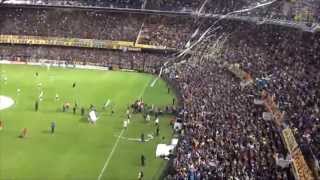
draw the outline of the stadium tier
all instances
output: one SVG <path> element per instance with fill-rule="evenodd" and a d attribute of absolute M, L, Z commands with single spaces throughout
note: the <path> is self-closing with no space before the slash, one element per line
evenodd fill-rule
<path fill-rule="evenodd" d="M 26 78 L 39 71 L 49 83 L 46 87 L 53 97 L 58 88 L 54 84 L 65 87 L 67 82 L 75 88 L 83 81 L 87 89 L 80 92 L 83 99 L 93 112 L 91 101 L 109 106 L 109 101 L 100 102 L 99 97 L 94 97 L 95 92 L 102 97 L 105 90 L 109 98 L 119 101 L 119 105 L 114 105 L 107 116 L 104 111 L 96 113 L 102 119 L 93 122 L 97 132 L 81 125 L 79 132 L 67 122 L 62 128 L 71 128 L 71 138 L 62 142 L 67 144 L 69 140 L 79 141 L 74 135 L 84 130 L 82 137 L 89 143 L 93 141 L 95 146 L 92 166 L 87 166 L 89 175 L 85 176 L 82 169 L 66 159 L 88 160 L 77 148 L 83 148 L 85 153 L 91 152 L 85 147 L 76 145 L 66 153 L 59 149 L 60 162 L 70 166 L 67 170 L 54 166 L 52 172 L 49 167 L 44 170 L 50 177 L 40 174 L 31 178 L 66 179 L 148 179 L 185 180 L 241 180 L 289 180 L 293 179 L 314 180 L 319 178 L 320 142 L 320 47 L 319 15 L 320 3 L 307 0 L 269 1 L 233 0 L 227 1 L 203 0 L 192 0 L 96 1 L 39 1 L 32 6 L 7 4 L 0 6 L 0 58 L 1 82 L 0 95 L 8 94 L 19 100 L 20 90 L 15 84 L 28 88 L 31 94 L 25 100 L 38 94 L 32 93 L 33 81 L 28 84 L 19 81 L 19 71 L 26 71 Z M 17 118 L 12 112 L 21 113 L 40 119 L 46 117 L 28 113 L 29 109 L 18 104 L 3 111 L 0 121 L 0 140 L 10 140 L 9 147 L 13 148 L 17 146 L 23 150 L 22 145 L 12 137 L 13 127 L 24 128 L 27 123 L 14 123 L 7 135 L 3 128 L 3 122 L 10 124 L 5 118 Z M 37 168 L 20 169 L 8 170 L 2 165 L 16 159 L 0 158 L 0 179 L 24 179 L 26 174 L 35 172 Z M 157 147 L 168 147 L 167 154 L 161 156 L 164 160 L 154 157 Z M 160 107 L 161 116 L 157 113 L 152 114 L 154 123 L 150 124 L 149 108 L 156 109 L 153 104 Z M 77 68 L 111 69 L 105 74 L 99 71 L 82 71 Z M 72 90 L 62 88 L 66 93 L 66 97 L 77 99 Z M 109 149 L 106 161 L 97 160 L 105 153 L 102 147 Z M 103 127 L 109 130 L 106 139 L 112 141 L 102 144 L 104 133 Z M 73 118 L 64 114 L 58 114 L 60 118 L 66 121 Z M 110 164 L 114 152 L 119 161 Z M 135 71 L 153 74 L 121 72 L 116 70 Z M 20 136 L 24 138 L 29 130 L 23 129 Z M 103 118 L 112 120 L 115 124 L 109 125 Z M 75 68 L 61 70 L 60 65 L 63 61 L 64 67 Z M 51 122 L 51 134 L 57 124 Z M 97 139 L 85 139 L 92 133 Z M 37 130 L 38 126 L 34 120 L 32 128 Z M 145 128 L 153 133 L 140 133 Z M 57 112 L 50 111 L 52 119 Z M 42 142 L 30 142 L 39 146 Z M 47 150 L 51 155 L 55 155 L 54 151 Z M 49 102 L 56 107 L 58 102 Z M 71 174 L 78 172 L 82 175 L 78 176 Z M 10 74 L 14 82 L 10 84 Z M 45 145 L 53 146 L 51 141 Z M 131 110 L 134 117 L 130 120 Z M 33 77 L 38 82 L 37 74 Z M 90 92 L 90 98 L 85 92 Z M 3 152 L 9 154 L 9 149 Z M 191 12 L 182 14 L 177 12 Z M 72 82 L 78 78 L 79 82 Z"/>
<path fill-rule="evenodd" d="M 71 7 L 101 8 L 118 9 L 144 9 L 152 11 L 159 11 L 187 13 L 216 14 L 226 14 L 247 9 L 252 9 L 252 10 L 239 13 L 242 16 L 252 16 L 271 19 L 285 20 L 309 23 L 320 23 L 320 13 L 319 15 L 320 2 L 313 0 L 276 0 L 272 1 L 264 0 L 194 0 L 107 0 L 103 1 L 87 0 L 71 0 L 67 1 L 59 0 L 52 1 L 44 0 L 37 1 L 23 0 L 3 0 L 3 4 L 18 4 L 42 6 Z"/>

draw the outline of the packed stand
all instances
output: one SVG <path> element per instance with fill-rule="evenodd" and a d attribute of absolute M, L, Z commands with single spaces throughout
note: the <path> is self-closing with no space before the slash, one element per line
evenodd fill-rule
<path fill-rule="evenodd" d="M 148 0 L 147 3 L 146 8 L 149 9 L 153 9 L 167 11 L 171 11 L 194 12 L 198 10 L 201 6 L 204 1 L 205 3 L 205 0 Z"/>
<path fill-rule="evenodd" d="M 242 16 L 258 17 L 270 19 L 292 21 L 297 22 L 316 23 L 320 23 L 320 16 L 319 12 L 320 6 L 320 1 L 307 0 L 287 1 L 257 0 L 231 0 L 227 1 L 223 0 L 208 0 L 205 6 L 203 13 L 220 14 L 229 14 L 233 15 Z M 239 13 L 234 13 L 237 11 L 245 10 L 248 9 L 252 9 L 252 10 Z M 264 7 L 263 4 L 267 4 Z"/>
<path fill-rule="evenodd" d="M 248 7 L 249 5 L 253 3 L 252 1 L 248 0 L 230 0 L 226 1 L 220 0 L 208 0 L 205 5 L 203 12 L 205 13 L 216 14 L 225 14 Z M 254 3 L 257 3 L 255 0 Z"/>
<path fill-rule="evenodd" d="M 194 20 L 190 17 L 179 17 L 160 15 L 136 14 L 90 11 L 82 11 L 78 10 L 66 11 L 59 9 L 44 9 L 40 8 L 34 9 L 28 9 L 0 7 L 0 16 L 2 17 L 0 20 L 0 34 L 11 35 L 31 35 L 35 36 L 77 38 L 108 40 L 123 41 L 136 42 L 144 44 L 169 47 L 170 48 L 182 48 L 195 29 Z"/>
<path fill-rule="evenodd" d="M 39 61 L 45 59 L 52 60 L 63 61 L 69 64 L 77 63 L 78 64 L 103 66 L 113 68 L 125 69 L 141 71 L 141 72 L 158 73 L 161 67 L 161 66 L 170 54 L 164 54 L 141 52 L 132 52 L 128 51 L 126 52 L 120 51 L 106 50 L 92 49 L 74 48 L 58 47 L 36 46 L 8 45 L 0 45 L 0 59 L 19 61 Z"/>
<path fill-rule="evenodd" d="M 116 8 L 145 9 L 178 12 L 185 12 L 194 13 L 199 12 L 207 14 L 227 14 L 231 13 L 238 16 L 249 16 L 272 19 L 307 23 L 311 25 L 320 22 L 320 1 L 314 0 L 280 0 L 276 1 L 272 0 L 106 0 L 102 1 L 88 0 L 70 0 L 66 1 L 58 0 L 53 1 L 45 0 L 40 1 L 24 1 L 28 4 L 44 5 L 65 6 L 103 7 Z M 231 12 L 247 9 L 251 9 L 254 8 L 253 10 L 235 14 Z M 262 6 L 263 4 L 267 4 L 266 6 Z M 11 2 L 6 2 L 10 4 Z"/>
<path fill-rule="evenodd" d="M 263 79 L 265 83 L 259 88 L 263 89 L 276 96 L 276 100 L 279 104 L 280 110 L 285 111 L 285 123 L 294 129 L 295 135 L 299 144 L 308 146 L 314 154 L 315 158 L 320 159 L 320 113 L 319 109 L 320 105 L 320 92 L 319 88 L 320 80 L 320 75 L 319 71 L 320 65 L 319 61 L 320 57 L 320 34 L 304 33 L 289 29 L 270 26 L 264 26 L 254 27 L 245 25 L 232 35 L 229 42 L 225 46 L 224 59 L 232 63 L 239 63 L 243 69 L 251 74 L 258 81 Z"/>
<path fill-rule="evenodd" d="M 254 98 L 261 98 L 262 89 L 275 97 L 281 111 L 285 111 L 284 122 L 280 128 L 291 127 L 299 145 L 310 149 L 316 159 L 320 161 L 320 92 L 319 88 L 320 82 L 320 62 L 320 34 L 304 32 L 294 29 L 270 25 L 256 25 L 240 22 L 226 22 L 216 24 L 220 29 L 215 31 L 207 41 L 212 45 L 218 43 L 217 38 L 221 42 L 222 37 L 226 37 L 227 41 L 223 41 L 221 51 L 217 56 L 206 61 L 206 56 L 199 56 L 211 51 L 210 46 L 205 46 L 206 52 L 202 53 L 197 53 L 185 62 L 177 63 L 166 70 L 166 77 L 173 81 L 182 94 L 184 106 L 184 126 L 174 162 L 174 171 L 166 179 L 272 179 L 293 179 L 288 169 L 283 169 L 275 164 L 275 156 L 286 158 L 288 154 L 284 149 L 279 132 L 279 128 L 274 126 L 274 122 L 263 120 L 262 113 L 267 110 L 254 105 Z M 225 63 L 232 64 L 236 63 L 254 78 L 255 84 L 246 88 L 240 87 L 240 82 L 225 69 Z M 266 82 L 262 85 L 258 83 L 262 78 Z M 193 51 L 204 50 L 200 48 Z M 253 133 L 255 138 L 251 139 Z"/>
<path fill-rule="evenodd" d="M 141 23 L 142 16 L 123 13 L 113 13 L 93 11 L 76 11 L 78 10 L 67 11 L 56 9 L 45 9 L 39 8 L 35 9 L 19 8 L 10 8 L 0 7 L 0 15 L 1 17 L 0 22 L 1 26 L 0 30 L 0 34 L 17 35 L 24 35 L 45 36 L 58 37 L 79 38 L 113 40 L 135 41 L 141 26 L 142 22 Z"/>
<path fill-rule="evenodd" d="M 255 25 L 247 23 L 231 22 L 222 21 L 221 28 L 217 33 L 221 33 L 228 34 L 228 39 L 223 45 L 223 50 L 219 58 L 206 60 L 199 57 L 187 59 L 187 63 L 182 63 L 169 67 L 165 72 L 165 77 L 173 81 L 182 94 L 183 104 L 183 121 L 184 127 L 174 163 L 174 172 L 168 178 L 181 180 L 191 176 L 200 179 L 292 179 L 288 169 L 282 169 L 276 165 L 274 156 L 287 157 L 277 129 L 272 122 L 263 120 L 261 116 L 264 109 L 253 105 L 254 96 L 258 98 L 262 89 L 275 96 L 281 110 L 285 111 L 285 126 L 292 127 L 299 144 L 305 144 L 310 147 L 316 158 L 320 161 L 320 89 L 320 62 L 320 35 L 272 25 Z M 116 64 L 120 67 L 142 70 L 150 72 L 157 72 L 166 58 L 161 55 L 145 53 L 126 52 L 69 48 L 61 48 L 13 46 L 1 46 L 0 51 L 1 55 L 6 58 L 23 57 L 33 59 L 47 58 L 73 61 L 79 59 L 85 63 L 90 63 L 108 66 Z M 39 15 L 34 16 L 16 13 L 24 10 L 15 9 L 14 13 L 0 11 L 6 18 L 0 20 L 1 25 L 0 32 L 4 34 L 12 33 L 17 34 L 46 35 L 63 34 L 68 37 L 66 30 L 73 30 L 72 37 L 82 37 L 102 39 L 122 38 L 134 40 L 132 34 L 126 35 L 118 31 L 107 35 L 102 32 L 98 35 L 94 34 L 98 25 L 91 27 L 84 25 L 85 29 L 94 28 L 84 32 L 72 25 L 73 21 L 64 20 L 62 24 L 67 27 L 63 31 L 47 27 L 54 27 L 53 23 L 48 26 L 40 25 L 33 27 L 28 23 L 38 23 L 33 18 L 38 19 Z M 156 45 L 182 47 L 195 29 L 195 25 L 185 24 L 178 25 L 169 23 L 170 18 L 165 18 L 158 23 L 151 19 L 144 22 L 136 20 L 136 25 L 132 25 L 133 29 L 137 29 L 136 37 L 141 25 L 143 29 L 141 41 Z M 237 63 L 256 80 L 264 79 L 266 83 L 262 86 L 257 86 L 241 88 L 239 80 L 230 74 L 220 62 Z M 40 14 L 44 10 L 36 10 Z M 13 17 L 14 23 L 9 22 Z M 41 24 L 46 24 L 44 19 Z M 19 28 L 26 25 L 25 29 Z M 120 30 L 124 25 L 119 25 Z M 219 34 L 212 37 L 219 37 Z"/>
<path fill-rule="evenodd" d="M 34 1 L 24 0 L 19 0 L 19 4 L 23 3 L 25 4 L 42 5 L 46 6 L 50 5 L 57 6 L 75 6 L 94 7 L 100 7 L 119 8 L 130 8 L 137 9 L 141 8 L 144 1 L 145 0 L 105 0 L 101 1 L 91 0 L 53 0 L 55 1 L 49 0 Z M 4 0 L 4 3 L 9 4 L 14 4 L 16 3 L 11 1 L 11 2 Z"/>
<path fill-rule="evenodd" d="M 92 6 L 103 7 L 120 8 L 128 8 L 139 9 L 142 7 L 144 0 L 106 0 L 102 1 L 90 0 L 80 0 L 80 4 L 81 3 L 86 6 Z"/>
<path fill-rule="evenodd" d="M 276 128 L 271 121 L 264 121 L 261 116 L 264 107 L 256 107 L 253 103 L 254 96 L 256 95 L 254 88 L 250 87 L 244 89 L 240 87 L 240 81 L 231 74 L 222 64 L 209 60 L 202 60 L 195 63 L 191 59 L 183 64 L 173 66 L 166 70 L 166 76 L 174 81 L 181 91 L 183 99 L 184 108 L 183 113 L 183 130 L 179 145 L 176 151 L 176 157 L 173 162 L 175 171 L 166 178 L 179 180 L 190 179 L 286 179 L 290 179 L 290 174 L 287 169 L 277 168 L 274 156 L 277 154 L 281 157 L 285 157 L 286 153 L 279 134 Z"/>
<path fill-rule="evenodd" d="M 193 32 L 197 27 L 193 24 L 193 19 L 189 17 L 181 17 L 159 16 L 153 15 L 155 16 L 151 16 L 144 21 L 141 32 L 141 36 L 139 37 L 138 42 L 142 44 L 147 44 L 159 46 L 165 46 L 171 48 L 176 48 L 180 49 L 184 47 L 188 40 L 191 36 Z"/>

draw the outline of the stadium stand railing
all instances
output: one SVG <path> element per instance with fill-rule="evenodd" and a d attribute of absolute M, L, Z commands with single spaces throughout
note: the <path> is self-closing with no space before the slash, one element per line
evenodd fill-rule
<path fill-rule="evenodd" d="M 143 49 L 156 50 L 177 51 L 173 48 L 168 48 L 160 46 L 156 46 L 143 44 L 135 44 L 134 42 L 124 41 L 99 40 L 91 39 L 69 38 L 48 37 L 34 36 L 12 35 L 0 35 L 0 44 L 7 44 L 30 45 L 36 45 L 57 46 L 72 47 L 83 48 L 87 48 L 108 49 L 117 50 L 136 51 L 140 51 Z"/>
<path fill-rule="evenodd" d="M 301 150 L 292 132 L 291 128 L 287 128 L 289 127 L 283 129 L 284 116 L 284 112 L 282 112 L 278 109 L 277 104 L 275 101 L 274 97 L 269 95 L 264 89 L 261 93 L 261 96 L 263 100 L 265 108 L 270 112 L 271 112 L 273 117 L 273 121 L 277 126 L 281 132 L 281 138 L 284 143 L 286 148 L 291 156 L 292 160 L 293 168 L 292 170 L 297 179 L 304 180 L 311 180 L 315 179 L 312 171 L 309 167 Z M 246 76 L 250 75 L 244 71 L 241 70 L 241 68 L 235 68 L 234 65 L 230 65 L 228 69 L 228 70 L 241 80 L 246 80 Z"/>

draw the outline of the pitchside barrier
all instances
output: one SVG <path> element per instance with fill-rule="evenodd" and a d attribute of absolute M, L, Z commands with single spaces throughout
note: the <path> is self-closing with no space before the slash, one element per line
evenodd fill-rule
<path fill-rule="evenodd" d="M 20 64 L 37 66 L 41 66 L 49 68 L 51 67 L 70 68 L 80 69 L 99 70 L 103 70 L 105 71 L 110 70 L 110 67 L 106 67 L 97 65 L 82 65 L 81 62 L 75 62 L 72 64 L 65 63 L 68 61 L 58 60 L 60 61 L 54 60 L 52 60 L 42 59 L 37 62 L 35 61 L 16 61 L 4 60 L 0 60 L 0 64 Z M 119 70 L 127 72 L 135 72 L 134 70 L 126 69 L 121 69 L 117 68 L 112 70 Z"/>
<path fill-rule="evenodd" d="M 290 128 L 283 128 L 284 112 L 280 110 L 274 96 L 269 95 L 264 89 L 261 93 L 261 100 L 254 100 L 254 104 L 260 105 L 264 105 L 268 112 L 263 112 L 263 119 L 268 120 L 272 120 L 276 124 L 278 129 L 282 132 L 280 135 L 282 142 L 284 142 L 288 151 L 292 158 L 291 159 L 293 165 L 292 167 L 292 171 L 296 179 L 301 180 L 315 180 L 314 175 L 312 171 L 309 167 L 305 159 L 305 158 L 300 149 Z M 254 83 L 252 78 L 249 73 L 246 72 L 241 69 L 239 64 L 234 64 L 228 65 L 227 63 L 228 70 L 233 73 L 236 77 L 240 78 L 244 82 L 250 82 L 244 84 L 250 84 Z"/>
<path fill-rule="evenodd" d="M 105 70 L 112 70 L 128 72 L 137 72 L 153 73 L 155 72 L 149 71 L 151 68 L 147 69 L 140 69 L 134 68 L 132 69 L 128 69 L 128 67 L 123 68 L 118 65 L 110 64 L 106 65 L 97 63 L 97 64 L 92 63 L 88 63 L 84 64 L 83 61 L 70 61 L 73 62 L 69 64 L 70 60 L 59 60 L 39 59 L 34 59 L 27 57 L 26 58 L 22 57 L 14 57 L 16 58 L 8 57 L 1 57 L 1 54 L 0 56 L 0 64 L 22 64 L 29 65 L 44 66 L 50 68 L 50 67 L 71 68 L 84 69 Z"/>
<path fill-rule="evenodd" d="M 135 44 L 134 42 L 126 41 L 101 40 L 93 39 L 70 38 L 54 37 L 37 36 L 15 35 L 0 35 L 0 44 L 7 44 L 30 45 L 45 45 L 54 46 L 75 47 L 84 48 L 107 49 L 117 50 L 130 51 L 154 50 L 176 51 L 176 48 L 170 48 L 162 46 L 157 46 L 145 44 Z"/>

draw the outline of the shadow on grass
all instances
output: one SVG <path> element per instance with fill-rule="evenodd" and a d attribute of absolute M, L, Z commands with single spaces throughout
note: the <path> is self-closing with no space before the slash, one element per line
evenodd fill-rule
<path fill-rule="evenodd" d="M 86 116 L 82 116 L 79 120 L 80 123 L 87 123 L 88 125 L 89 121 L 88 123 L 88 118 Z"/>
<path fill-rule="evenodd" d="M 41 133 L 46 134 L 51 134 L 51 131 L 49 130 L 42 130 Z"/>

